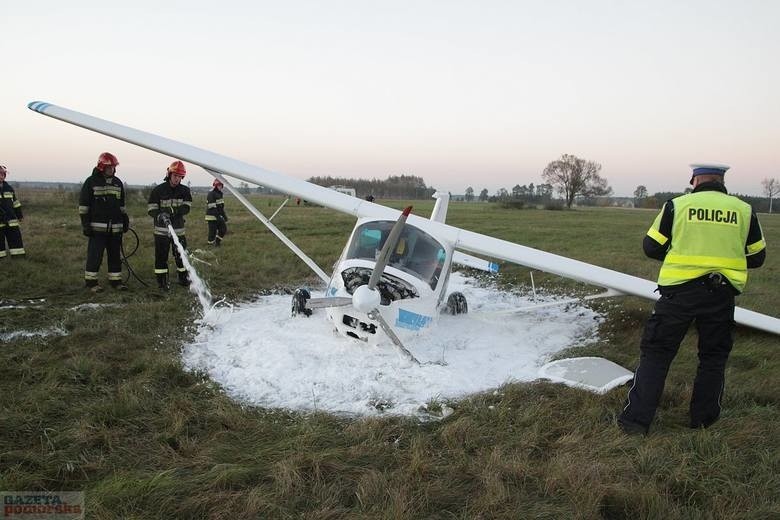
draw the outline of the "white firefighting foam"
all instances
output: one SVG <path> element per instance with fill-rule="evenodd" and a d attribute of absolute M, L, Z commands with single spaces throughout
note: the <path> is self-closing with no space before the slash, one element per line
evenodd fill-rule
<path fill-rule="evenodd" d="M 211 309 L 199 323 L 199 330 L 194 342 L 184 347 L 183 358 L 188 369 L 205 371 L 231 395 L 239 400 L 262 406 L 298 410 L 320 410 L 347 415 L 374 415 L 383 413 L 411 415 L 425 412 L 425 403 L 450 400 L 494 388 L 511 381 L 536 380 L 538 368 L 561 350 L 594 339 L 601 315 L 582 305 L 553 306 L 509 316 L 496 315 L 496 311 L 553 301 L 554 297 L 531 298 L 479 286 L 475 280 L 453 272 L 450 282 L 450 291 L 462 291 L 469 303 L 469 315 L 441 316 L 438 325 L 423 333 L 399 333 L 406 345 L 423 364 L 417 366 L 400 357 L 387 339 L 375 346 L 335 334 L 323 311 L 316 311 L 312 318 L 290 317 L 290 295 L 263 296 L 256 301 L 228 309 Z"/>
<path fill-rule="evenodd" d="M 529 297 L 478 286 L 474 280 L 453 272 L 449 291 L 462 291 L 469 302 L 469 315 L 441 316 L 438 325 L 422 333 L 398 333 L 405 344 L 422 363 L 419 367 L 400 357 L 387 338 L 376 346 L 335 334 L 323 311 L 316 311 L 312 318 L 290 317 L 290 295 L 266 296 L 231 309 L 211 309 L 199 323 L 199 331 L 193 343 L 185 346 L 182 358 L 189 369 L 205 371 L 236 399 L 260 406 L 309 411 L 316 410 L 357 416 L 385 414 L 409 415 L 425 414 L 425 403 L 447 401 L 494 388 L 508 382 L 536 379 L 538 370 L 555 352 L 594 339 L 601 316 L 583 305 L 575 304 L 548 307 L 509 316 L 495 314 L 499 311 L 553 301 L 555 297 Z"/>
<path fill-rule="evenodd" d="M 210 311 L 212 304 L 212 296 L 204 281 L 199 277 L 195 269 L 190 262 L 188 253 L 183 247 L 176 234 L 172 225 L 168 225 L 169 233 L 178 251 L 184 266 L 188 273 L 190 280 L 189 290 L 197 296 L 203 310 L 204 315 Z"/>

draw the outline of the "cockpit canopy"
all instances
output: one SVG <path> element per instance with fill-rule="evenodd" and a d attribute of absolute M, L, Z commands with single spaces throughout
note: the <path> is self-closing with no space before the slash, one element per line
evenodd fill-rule
<path fill-rule="evenodd" d="M 446 256 L 446 250 L 442 245 L 428 234 L 413 226 L 407 224 L 404 228 L 395 250 L 391 254 L 388 265 L 419 278 L 429 285 L 431 289 L 435 289 L 442 271 Z M 391 221 L 372 221 L 361 225 L 357 228 L 347 251 L 347 259 L 359 259 L 376 260 L 395 222 Z"/>

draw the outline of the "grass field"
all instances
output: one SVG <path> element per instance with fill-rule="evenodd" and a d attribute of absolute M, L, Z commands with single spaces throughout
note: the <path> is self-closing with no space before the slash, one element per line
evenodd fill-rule
<path fill-rule="evenodd" d="M 233 401 L 203 375 L 182 370 L 179 350 L 194 335 L 198 308 L 195 297 L 177 286 L 166 296 L 131 279 L 129 292 L 92 295 L 83 290 L 85 239 L 81 236 L 75 193 L 26 191 L 19 193 L 27 216 L 22 226 L 28 258 L 0 260 L 0 336 L 0 490 L 84 490 L 88 518 L 469 518 L 636 518 L 749 519 L 780 518 L 780 338 L 740 327 L 729 366 L 722 419 L 708 430 L 688 430 L 687 412 L 696 360 L 694 334 L 688 335 L 673 365 L 653 429 L 647 438 L 622 436 L 613 423 L 627 393 L 624 387 L 601 396 L 549 383 L 516 384 L 450 404 L 455 413 L 438 422 L 396 417 L 356 419 L 251 407 Z M 451 204 L 448 223 L 654 280 L 659 264 L 642 256 L 641 239 L 656 213 L 642 210 L 590 209 L 573 211 L 503 210 L 493 204 Z M 231 197 L 227 202 L 231 231 L 222 249 L 204 256 L 211 265 L 196 264 L 216 296 L 242 302 L 260 293 L 287 289 L 313 279 L 306 267 Z M 326 271 L 330 271 L 355 221 L 324 208 L 287 207 L 273 221 Z M 637 361 L 640 330 L 652 306 L 648 301 L 627 298 L 596 304 L 608 317 L 600 331 L 601 343 L 577 349 L 569 354 L 603 356 L 633 370 Z M 780 216 L 760 215 L 769 244 L 767 265 L 754 272 L 739 305 L 775 316 L 780 315 Z M 132 193 L 128 206 L 142 243 L 130 262 L 141 278 L 152 284 L 153 246 L 143 193 Z M 204 198 L 196 198 L 187 234 L 191 250 L 205 249 Z M 584 286 L 535 272 L 536 284 L 573 294 L 584 291 Z M 507 265 L 500 282 L 526 288 L 530 280 L 526 269 Z M 282 201 L 254 198 L 260 210 L 269 216 Z M 433 203 L 415 201 L 415 213 L 428 215 Z M 54 330 L 50 336 L 19 336 L 12 332 Z M 117 304 L 98 308 L 79 306 L 86 303 Z"/>

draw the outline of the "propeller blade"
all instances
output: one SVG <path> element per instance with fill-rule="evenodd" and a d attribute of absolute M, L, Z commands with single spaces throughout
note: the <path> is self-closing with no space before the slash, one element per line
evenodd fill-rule
<path fill-rule="evenodd" d="M 312 298 L 306 301 L 306 307 L 311 309 L 320 308 L 327 308 L 344 306 L 351 305 L 353 301 L 351 297 L 324 297 L 322 298 Z"/>
<path fill-rule="evenodd" d="M 420 365 L 420 361 L 406 348 L 390 326 L 381 314 L 378 309 L 373 309 L 368 315 L 369 318 L 377 321 L 382 329 L 387 335 L 393 343 L 405 357 L 415 364 Z"/>
<path fill-rule="evenodd" d="M 391 230 L 380 253 L 371 276 L 368 283 L 368 289 L 374 290 L 384 271 L 392 253 L 396 248 L 408 216 L 412 210 L 412 206 L 409 206 L 403 210 L 401 215 Z"/>

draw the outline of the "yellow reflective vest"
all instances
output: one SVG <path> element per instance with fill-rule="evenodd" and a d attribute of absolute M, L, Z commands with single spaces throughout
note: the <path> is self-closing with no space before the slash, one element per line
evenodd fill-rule
<path fill-rule="evenodd" d="M 681 196 L 672 201 L 674 208 L 670 246 L 663 261 L 658 280 L 658 286 L 671 286 L 678 285 L 716 271 L 727 278 L 736 290 L 743 291 L 747 281 L 747 267 L 746 254 L 752 254 L 762 250 L 766 246 L 763 237 L 754 244 L 746 244 L 751 221 L 751 206 L 737 198 L 718 191 L 700 191 Z M 663 210 L 646 234 L 662 246 L 670 240 L 659 231 Z"/>

